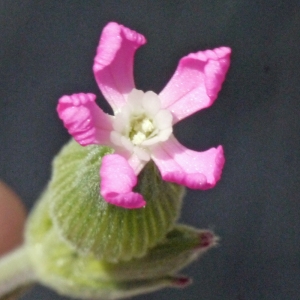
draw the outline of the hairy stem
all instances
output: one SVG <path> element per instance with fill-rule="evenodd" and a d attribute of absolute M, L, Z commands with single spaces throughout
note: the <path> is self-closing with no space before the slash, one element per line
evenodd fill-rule
<path fill-rule="evenodd" d="M 28 256 L 27 249 L 25 246 L 21 246 L 21 247 L 10 253 L 0 258 L 0 298 L 9 293 L 21 287 L 29 284 L 34 282 L 36 278 L 35 279 L 35 274 L 32 268 L 30 260 Z"/>

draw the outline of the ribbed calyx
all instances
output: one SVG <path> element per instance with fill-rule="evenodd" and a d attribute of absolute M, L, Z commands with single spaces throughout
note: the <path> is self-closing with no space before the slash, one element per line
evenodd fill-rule
<path fill-rule="evenodd" d="M 53 175 L 47 190 L 47 197 L 49 201 L 49 210 L 52 221 L 62 239 L 66 242 L 75 250 L 84 255 L 93 254 L 96 258 L 114 262 L 121 260 L 128 260 L 135 257 L 142 257 L 146 253 L 147 249 L 157 244 L 174 225 L 180 212 L 183 193 L 182 187 L 162 180 L 154 164 L 150 163 L 145 167 L 138 179 L 136 190 L 142 194 L 147 202 L 146 207 L 132 210 L 122 208 L 109 204 L 102 199 L 99 190 L 100 179 L 99 172 L 102 157 L 106 154 L 113 152 L 109 147 L 93 146 L 82 147 L 72 140 L 53 161 Z"/>
<path fill-rule="evenodd" d="M 49 215 L 49 194 L 45 193 L 43 200 L 39 202 L 31 216 L 27 229 L 27 243 L 33 264 L 40 282 L 53 288 L 61 294 L 88 299 L 120 299 L 155 290 L 165 287 L 184 287 L 190 282 L 188 278 L 176 275 L 178 271 L 197 258 L 216 243 L 216 239 L 212 232 L 205 230 L 199 230 L 183 225 L 176 225 L 158 244 L 148 251 L 143 257 L 115 263 L 97 259 L 93 254 L 81 255 L 59 238 L 56 228 L 53 224 Z"/>
<path fill-rule="evenodd" d="M 89 299 L 97 298 L 104 299 L 119 299 L 167 287 L 183 287 L 189 283 L 188 278 L 176 275 L 177 272 L 204 252 L 216 244 L 216 238 L 211 231 L 198 230 L 182 225 L 175 225 L 180 212 L 183 192 L 182 187 L 162 180 L 154 164 L 148 163 L 139 176 L 136 191 L 142 194 L 148 204 L 144 208 L 131 210 L 114 206 L 104 201 L 99 192 L 99 169 L 103 155 L 113 152 L 110 148 L 98 146 L 82 147 L 71 140 L 54 160 L 52 179 L 28 220 L 26 234 L 26 243 L 30 257 L 39 281 L 65 295 Z"/>

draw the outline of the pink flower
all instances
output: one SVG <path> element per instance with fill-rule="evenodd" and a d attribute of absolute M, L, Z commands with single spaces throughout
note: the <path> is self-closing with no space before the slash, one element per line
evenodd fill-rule
<path fill-rule="evenodd" d="M 211 105 L 216 98 L 229 66 L 231 49 L 224 47 L 190 54 L 182 58 L 173 76 L 162 92 L 158 95 L 151 91 L 145 92 L 135 89 L 133 74 L 133 64 L 134 54 L 137 48 L 146 43 L 144 36 L 123 26 L 116 23 L 109 23 L 103 30 L 94 63 L 93 69 L 97 83 L 102 93 L 114 111 L 114 117 L 105 113 L 95 104 L 96 95 L 82 93 L 60 97 L 57 109 L 59 116 L 70 133 L 78 143 L 84 146 L 93 144 L 106 145 L 111 147 L 116 151 L 112 154 L 104 156 L 100 170 L 101 181 L 100 190 L 101 194 L 106 201 L 115 205 L 130 209 L 144 207 L 146 203 L 141 195 L 132 191 L 137 182 L 137 176 L 147 162 L 151 159 L 155 162 L 164 180 L 187 186 L 193 189 L 207 189 L 213 187 L 220 178 L 224 162 L 223 150 L 222 145 L 203 152 L 192 151 L 186 148 L 178 142 L 172 133 L 172 128 L 175 123 L 198 111 Z"/>

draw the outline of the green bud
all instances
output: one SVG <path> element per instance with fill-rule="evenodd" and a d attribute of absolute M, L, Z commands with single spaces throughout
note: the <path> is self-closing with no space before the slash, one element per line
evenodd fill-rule
<path fill-rule="evenodd" d="M 102 199 L 99 189 L 100 181 L 99 171 L 102 157 L 106 154 L 113 153 L 111 148 L 99 146 L 90 146 L 82 147 L 72 140 L 55 159 L 53 165 L 53 175 L 44 197 L 45 201 L 49 201 L 49 210 L 51 219 L 60 237 L 81 255 L 93 255 L 98 259 L 115 262 L 144 256 L 149 248 L 154 247 L 174 226 L 180 212 L 184 188 L 180 186 L 162 180 L 156 166 L 151 162 L 147 164 L 139 176 L 138 184 L 134 189 L 143 195 L 147 203 L 145 208 L 129 210 L 109 204 Z"/>
<path fill-rule="evenodd" d="M 183 225 L 176 225 L 172 231 L 168 233 L 164 240 L 148 251 L 144 257 L 125 262 L 120 262 L 116 264 L 104 262 L 102 264 L 105 268 L 105 272 L 111 277 L 117 280 L 136 279 L 154 278 L 166 276 L 166 274 L 173 275 L 197 258 L 203 253 L 216 244 L 217 240 L 213 233 L 207 230 L 199 230 Z"/>
<path fill-rule="evenodd" d="M 129 261 L 121 261 L 114 263 L 98 259 L 92 254 L 84 256 L 72 248 L 62 240 L 49 215 L 49 200 L 47 192 L 31 214 L 26 231 L 26 242 L 33 265 L 40 282 L 65 295 L 89 299 L 93 298 L 108 299 L 119 299 L 156 290 L 165 287 L 185 287 L 189 282 L 187 278 L 175 275 L 177 272 L 216 243 L 216 238 L 210 231 L 198 230 L 182 225 L 177 225 L 153 248 L 148 250 L 142 258 L 135 258 Z"/>
<path fill-rule="evenodd" d="M 31 214 L 27 223 L 25 248 L 36 277 L 38 281 L 64 295 L 88 299 L 119 299 L 156 290 L 165 287 L 184 287 L 190 282 L 188 278 L 176 275 L 180 270 L 207 250 L 216 244 L 216 238 L 212 232 L 175 224 L 180 212 L 184 188 L 177 185 L 163 181 L 154 163 L 148 163 L 138 177 L 138 184 L 134 189 L 142 194 L 147 203 L 145 208 L 129 210 L 106 203 L 100 194 L 100 178 L 99 173 L 102 157 L 113 152 L 109 147 L 95 146 L 82 147 L 72 140 L 55 159 L 53 165 L 53 176 L 47 188 Z"/>

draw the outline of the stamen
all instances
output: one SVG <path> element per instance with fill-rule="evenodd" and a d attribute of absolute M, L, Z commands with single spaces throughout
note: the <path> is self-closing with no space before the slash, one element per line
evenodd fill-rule
<path fill-rule="evenodd" d="M 153 132 L 155 128 L 152 121 L 145 115 L 143 114 L 142 116 L 134 117 L 131 120 L 130 128 L 129 137 L 133 144 L 138 145 L 145 141 Z"/>
<path fill-rule="evenodd" d="M 153 129 L 154 131 L 154 126 L 152 122 L 147 118 L 146 120 L 145 118 L 142 122 L 141 127 L 144 132 L 148 133 L 152 133 Z"/>
<path fill-rule="evenodd" d="M 142 143 L 142 142 L 146 140 L 146 136 L 145 134 L 141 132 L 137 132 L 132 138 L 132 140 L 131 138 L 133 144 L 138 145 Z"/>

